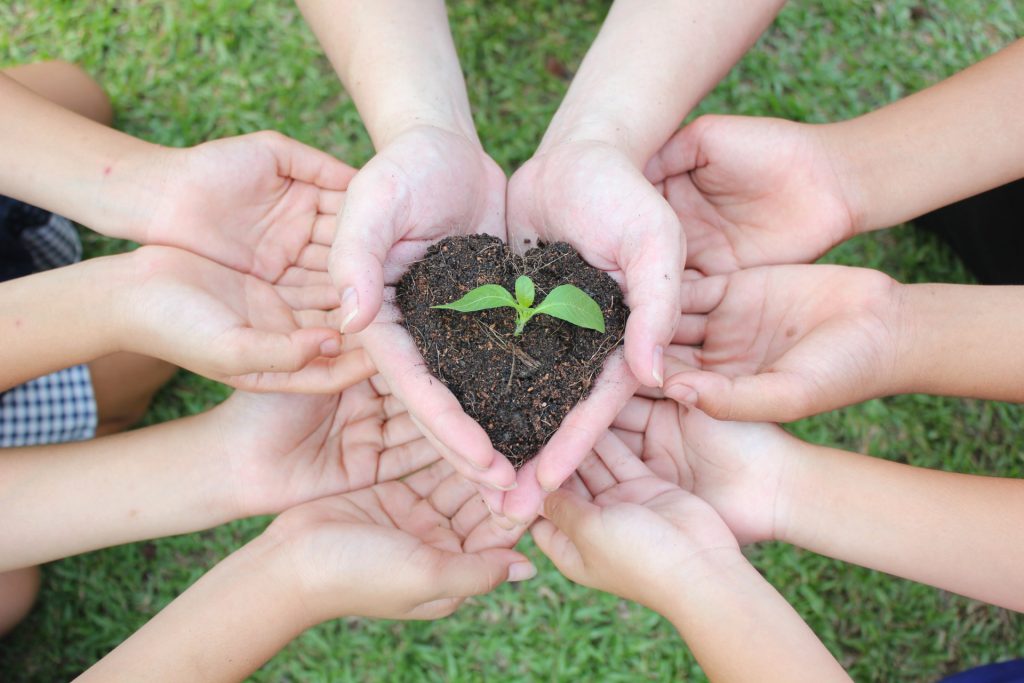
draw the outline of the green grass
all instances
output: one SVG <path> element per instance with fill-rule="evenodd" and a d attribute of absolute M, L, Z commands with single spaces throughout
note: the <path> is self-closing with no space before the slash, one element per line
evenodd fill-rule
<path fill-rule="evenodd" d="M 373 151 L 358 118 L 295 7 L 284 0 L 184 0 L 172 3 L 99 0 L 87 3 L 11 0 L 0 7 L 0 66 L 54 57 L 80 62 L 107 87 L 117 107 L 119 127 L 149 140 L 176 146 L 271 127 L 360 165 Z M 341 620 L 315 628 L 296 640 L 255 677 L 264 681 L 666 680 L 672 678 L 704 679 L 692 656 L 665 621 L 640 607 L 572 585 L 556 573 L 527 540 L 522 545 L 541 565 L 538 579 L 469 601 L 454 617 L 432 624 Z M 994 51 L 1024 31 L 1024 7 L 1016 0 L 887 1 L 801 0 L 789 5 L 773 28 L 699 108 L 701 112 L 727 112 L 822 121 L 858 115 L 941 79 Z M 933 681 L 950 671 L 1024 654 L 1024 618 L 956 596 L 772 543 L 750 552 L 757 565 L 801 613 L 857 680 Z M 261 529 L 267 520 L 251 520 L 198 534 L 115 548 L 48 565 L 40 604 L 27 622 L 0 646 L 0 680 L 53 681 L 72 677 L 119 643 L 218 560 Z M 529 157 L 568 84 L 556 64 L 573 73 L 607 9 L 608 2 L 542 0 L 519 4 L 464 0 L 449 7 L 480 133 L 492 155 L 509 171 Z M 911 396 L 871 402 L 797 424 L 792 429 L 804 438 L 929 467 L 1015 477 L 1024 475 L 1024 412 L 1014 405 Z M 968 281 L 962 266 L 937 242 L 904 228 L 851 241 L 829 257 L 832 261 L 880 268 L 905 281 Z M 224 388 L 184 373 L 162 392 L 148 420 L 159 421 L 203 410 L 226 396 Z M 101 238 L 88 239 L 93 255 L 123 246 Z"/>

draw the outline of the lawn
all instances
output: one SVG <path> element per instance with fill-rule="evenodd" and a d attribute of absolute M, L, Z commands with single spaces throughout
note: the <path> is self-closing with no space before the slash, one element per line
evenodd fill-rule
<path fill-rule="evenodd" d="M 271 127 L 359 165 L 373 152 L 357 115 L 295 7 L 288 0 L 65 1 L 7 0 L 0 9 L 0 66 L 55 57 L 80 62 L 106 86 L 115 103 L 118 127 L 147 140 L 178 146 Z M 469 601 L 456 615 L 434 624 L 338 620 L 310 630 L 254 676 L 260 681 L 530 681 L 704 680 L 694 659 L 667 622 L 643 608 L 575 585 L 562 578 L 526 539 L 521 547 L 539 562 L 539 577 Z M 700 111 L 776 116 L 811 121 L 833 120 L 866 112 L 952 74 L 1024 33 L 1024 7 L 1019 0 L 917 0 L 801 0 L 791 2 L 760 42 L 700 106 Z M 751 549 L 751 559 L 800 612 L 857 681 L 931 681 L 967 666 L 1024 655 L 1024 617 L 967 599 L 776 544 Z M 196 534 L 108 549 L 48 565 L 40 602 L 28 621 L 0 645 L 0 680 L 51 681 L 70 679 L 123 640 L 218 560 L 263 528 L 267 520 L 258 518 Z M 506 2 L 451 1 L 451 19 L 480 133 L 490 154 L 510 172 L 529 157 L 607 9 L 607 0 Z M 950 471 L 1024 476 L 1024 413 L 1018 405 L 908 396 L 871 402 L 793 425 L 794 432 L 809 440 Z M 904 281 L 970 281 L 959 262 L 938 242 L 905 227 L 848 242 L 827 260 L 879 268 Z M 220 385 L 183 373 L 161 393 L 147 420 L 156 422 L 202 411 L 228 395 Z M 92 255 L 125 248 L 121 243 L 86 235 Z"/>

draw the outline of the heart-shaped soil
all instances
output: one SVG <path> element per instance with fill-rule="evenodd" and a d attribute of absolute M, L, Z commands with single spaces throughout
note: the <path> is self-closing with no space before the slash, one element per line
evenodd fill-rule
<path fill-rule="evenodd" d="M 610 276 L 584 262 L 572 247 L 562 242 L 531 249 L 522 256 L 514 255 L 500 239 L 483 235 L 449 237 L 429 247 L 423 259 L 413 264 L 397 284 L 397 301 L 409 330 L 432 373 L 444 382 L 469 414 L 483 426 L 494 446 L 518 469 L 544 445 L 573 406 L 587 396 L 608 355 L 621 343 L 628 313 L 619 286 Z M 498 284 L 513 292 L 516 277 L 526 274 L 534 280 L 538 303 L 556 286 L 569 283 L 583 290 L 598 303 L 604 316 L 605 333 L 579 327 L 547 315 L 534 315 L 518 338 L 514 335 L 516 312 L 507 307 L 464 313 L 430 307 L 456 301 L 472 289 L 485 284 Z"/>

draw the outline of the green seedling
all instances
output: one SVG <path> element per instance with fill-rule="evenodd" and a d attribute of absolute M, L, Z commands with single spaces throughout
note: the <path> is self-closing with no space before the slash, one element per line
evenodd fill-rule
<path fill-rule="evenodd" d="M 455 310 L 459 312 L 471 312 L 507 306 L 515 309 L 517 313 L 517 323 L 514 335 L 519 336 L 530 319 L 537 314 L 545 314 L 571 323 L 580 327 L 605 332 L 604 318 L 599 305 L 585 292 L 571 284 L 563 284 L 553 289 L 538 306 L 532 307 L 535 297 L 535 288 L 532 279 L 524 275 L 517 278 L 515 285 L 515 298 L 502 286 L 494 284 L 483 285 L 472 290 L 456 301 L 447 304 L 434 306 L 432 308 Z"/>

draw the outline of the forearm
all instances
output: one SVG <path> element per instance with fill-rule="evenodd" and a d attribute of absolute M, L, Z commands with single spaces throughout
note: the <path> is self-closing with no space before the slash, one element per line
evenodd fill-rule
<path fill-rule="evenodd" d="M 128 255 L 93 260 L 0 283 L 0 337 L 3 341 L 0 368 L 0 391 L 62 368 L 90 361 L 119 350 L 119 326 L 114 316 L 113 293 L 124 284 L 117 273 Z"/>
<path fill-rule="evenodd" d="M 1024 334 L 1024 287 L 932 284 L 901 285 L 899 344 L 893 376 L 895 384 L 888 393 L 923 393 L 1020 402 L 1024 401 L 1024 357 L 1020 352 L 1020 340 Z"/>
<path fill-rule="evenodd" d="M 845 177 L 859 232 L 892 226 L 953 202 L 1024 176 L 1024 117 L 1019 116 L 1024 106 L 1024 40 L 1019 40 L 1001 52 L 932 87 L 859 118 L 823 127 L 836 155 L 841 177 Z"/>
<path fill-rule="evenodd" d="M 710 680 L 718 683 L 730 681 L 849 681 L 848 676 L 812 631 L 780 594 L 736 551 L 705 559 L 706 568 L 685 580 L 686 589 L 676 591 L 664 612 L 686 641 Z"/>
<path fill-rule="evenodd" d="M 240 681 L 245 679 L 305 629 L 313 625 L 306 620 L 301 599 L 288 591 L 294 575 L 272 553 L 259 538 L 221 562 L 138 631 L 80 677 L 80 681 L 136 680 L 159 681 Z"/>
<path fill-rule="evenodd" d="M 393 138 L 412 127 L 430 124 L 461 135 L 477 141 L 462 73 L 452 39 L 443 0 L 376 0 L 372 2 L 357 0 L 296 0 L 357 107 L 376 148 L 380 150 Z"/>
<path fill-rule="evenodd" d="M 0 455 L 0 517 L 6 521 L 0 527 L 0 571 L 37 564 L 104 547 L 209 528 L 238 517 L 222 466 L 227 457 L 217 445 L 216 430 L 209 428 L 209 413 L 148 428 L 85 442 L 23 448 L 5 449 Z"/>
<path fill-rule="evenodd" d="M 1024 516 L 1024 481 L 928 470 L 837 450 L 806 445 L 790 491 L 783 496 L 786 520 L 779 528 L 779 539 L 825 555 L 1024 612 L 1024 530 L 1019 522 Z"/>
<path fill-rule="evenodd" d="M 0 73 L 0 125 L 4 141 L 0 153 L 0 193 L 58 213 L 107 235 L 142 241 L 141 227 L 148 216 L 145 207 L 160 197 L 163 182 L 159 170 L 165 149 L 114 130 L 63 108 L 36 94 Z"/>
<path fill-rule="evenodd" d="M 776 15 L 785 0 L 700 2 L 696 0 L 616 0 L 596 40 L 588 52 L 541 144 L 540 153 L 560 143 L 592 139 L 610 144 L 622 150 L 638 167 L 642 167 L 679 125 L 686 115 L 748 49 Z"/>

